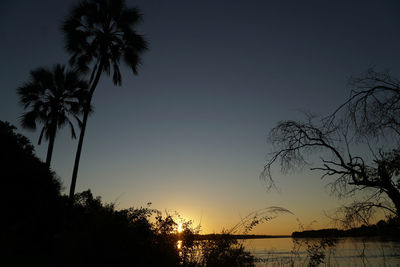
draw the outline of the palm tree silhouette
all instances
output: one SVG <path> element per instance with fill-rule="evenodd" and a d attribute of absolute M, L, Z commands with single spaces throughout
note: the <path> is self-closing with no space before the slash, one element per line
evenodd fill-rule
<path fill-rule="evenodd" d="M 71 15 L 64 22 L 62 28 L 65 34 L 67 51 L 71 53 L 70 64 L 74 66 L 79 70 L 86 73 L 90 70 L 89 88 L 89 92 L 85 107 L 80 135 L 74 165 L 69 196 L 71 201 L 74 194 L 81 153 L 92 97 L 103 72 L 109 76 L 113 71 L 113 81 L 115 85 L 121 85 L 122 79 L 119 67 L 121 58 L 132 69 L 133 74 L 137 74 L 137 68 L 141 62 L 141 55 L 147 48 L 147 43 L 141 35 L 137 34 L 134 28 L 141 20 L 142 16 L 137 8 L 128 8 L 123 0 L 87 0 L 81 2 L 71 10 Z"/>
<path fill-rule="evenodd" d="M 54 66 L 52 70 L 44 68 L 38 68 L 30 72 L 30 80 L 16 90 L 20 98 L 20 103 L 24 106 L 24 110 L 30 109 L 20 117 L 22 127 L 35 130 L 37 121 L 43 125 L 38 142 L 40 146 L 43 136 L 49 141 L 48 149 L 46 159 L 46 166 L 50 166 L 57 129 L 61 128 L 67 124 L 70 126 L 71 134 L 72 139 L 77 137 L 70 117 L 74 118 L 81 124 L 80 120 L 78 116 L 83 112 L 83 103 L 87 97 L 88 89 L 88 85 L 84 80 L 80 79 L 79 73 L 75 71 L 66 71 L 64 66 L 59 64 Z"/>

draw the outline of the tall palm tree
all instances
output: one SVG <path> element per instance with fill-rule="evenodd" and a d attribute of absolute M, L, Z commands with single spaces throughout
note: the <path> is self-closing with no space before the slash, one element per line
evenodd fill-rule
<path fill-rule="evenodd" d="M 110 75 L 112 69 L 113 77 L 113 81 L 115 85 L 121 85 L 122 79 L 119 67 L 121 58 L 133 72 L 133 74 L 137 74 L 137 69 L 141 62 L 141 55 L 147 48 L 147 43 L 142 36 L 138 34 L 134 28 L 141 20 L 142 16 L 137 8 L 128 8 L 123 0 L 84 0 L 72 9 L 70 16 L 64 22 L 62 28 L 65 34 L 66 40 L 66 49 L 71 53 L 70 64 L 75 66 L 81 71 L 86 72 L 90 71 L 89 88 L 89 92 L 85 107 L 80 135 L 75 160 L 70 190 L 70 200 L 72 200 L 74 194 L 81 153 L 87 122 L 92 97 L 102 74 Z"/>
<path fill-rule="evenodd" d="M 36 129 L 36 122 L 43 124 L 38 142 L 39 146 L 44 136 L 49 142 L 45 165 L 50 166 L 57 129 L 69 124 L 72 138 L 76 138 L 74 127 L 70 117 L 75 118 L 80 123 L 79 115 L 83 112 L 83 103 L 87 97 L 88 89 L 88 85 L 84 80 L 80 79 L 79 73 L 75 71 L 66 71 L 64 65 L 55 65 L 52 70 L 44 68 L 38 68 L 30 72 L 30 80 L 16 90 L 20 98 L 20 102 L 24 107 L 25 110 L 30 109 L 21 116 L 21 125 L 25 128 Z"/>

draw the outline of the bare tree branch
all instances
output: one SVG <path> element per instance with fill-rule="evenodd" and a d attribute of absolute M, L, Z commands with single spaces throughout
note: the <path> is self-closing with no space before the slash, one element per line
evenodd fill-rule
<path fill-rule="evenodd" d="M 267 181 L 270 188 L 275 187 L 271 172 L 273 166 L 279 164 L 283 173 L 308 165 L 308 160 L 315 154 L 321 155 L 319 165 L 310 169 L 323 172 L 322 178 L 329 176 L 333 178 L 330 187 L 340 196 L 353 195 L 357 191 L 365 191 L 371 188 L 377 190 L 391 201 L 390 206 L 384 205 L 378 201 L 366 201 L 360 202 L 348 208 L 358 214 L 360 220 L 371 214 L 374 208 L 380 208 L 400 216 L 400 90 L 400 81 L 392 77 L 387 73 L 379 73 L 370 68 L 362 78 L 350 78 L 351 93 L 349 99 L 342 104 L 329 116 L 318 119 L 317 117 L 308 115 L 304 121 L 281 121 L 269 133 L 268 140 L 275 147 L 264 167 L 261 177 Z M 354 154 L 355 150 L 359 155 Z"/>

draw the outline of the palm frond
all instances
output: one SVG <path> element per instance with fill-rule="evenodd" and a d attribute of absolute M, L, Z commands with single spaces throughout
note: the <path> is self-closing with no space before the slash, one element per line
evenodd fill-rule
<path fill-rule="evenodd" d="M 54 66 L 51 70 L 44 68 L 38 68 L 30 72 L 30 80 L 22 86 L 16 89 L 19 96 L 19 102 L 23 105 L 24 109 L 31 108 L 28 112 L 23 113 L 19 120 L 23 128 L 36 129 L 36 124 L 39 123 L 43 125 L 40 134 L 38 143 L 40 144 L 44 136 L 47 139 L 56 133 L 50 127 L 56 123 L 58 130 L 68 123 L 72 126 L 68 117 L 78 115 L 83 112 L 83 105 L 88 95 L 88 84 L 80 78 L 80 74 L 75 70 L 66 70 L 65 66 L 59 64 Z M 76 137 L 74 129 L 71 136 Z"/>
<path fill-rule="evenodd" d="M 93 80 L 95 71 L 99 68 L 98 63 L 102 62 L 102 70 L 108 77 L 113 73 L 113 81 L 116 85 L 120 85 L 122 81 L 122 77 L 119 68 L 119 61 L 122 56 L 124 61 L 132 70 L 135 75 L 138 71 L 138 67 L 141 63 L 141 54 L 148 49 L 148 45 L 143 36 L 136 33 L 134 28 L 142 19 L 142 15 L 138 8 L 128 8 L 124 0 L 88 0 L 82 2 L 73 9 L 70 17 L 65 20 L 62 28 L 65 34 L 66 42 L 66 48 L 71 54 L 70 63 L 78 69 L 86 72 L 92 68 L 91 76 L 89 78 L 90 84 Z"/>
<path fill-rule="evenodd" d="M 68 119 L 68 123 L 70 127 L 71 133 L 71 137 L 72 139 L 76 139 L 76 135 L 74 127 L 71 121 L 69 120 Z"/>
<path fill-rule="evenodd" d="M 42 92 L 48 88 L 54 88 L 53 77 L 52 72 L 47 69 L 41 67 L 34 70 L 30 73 L 32 81 L 37 87 L 40 93 L 41 90 Z"/>
<path fill-rule="evenodd" d="M 38 145 L 40 145 L 43 137 L 46 130 L 46 129 L 47 128 L 43 127 L 40 133 L 39 140 L 38 141 Z"/>
<path fill-rule="evenodd" d="M 114 71 L 113 76 L 113 83 L 116 85 L 121 85 L 122 83 L 122 78 L 119 68 L 118 64 L 114 63 L 113 66 Z"/>
<path fill-rule="evenodd" d="M 60 90 L 63 91 L 65 84 L 65 66 L 63 66 L 59 64 L 58 64 L 53 67 L 53 77 L 52 77 L 54 85 L 53 90 L 54 91 Z"/>
<path fill-rule="evenodd" d="M 80 129 L 81 127 L 82 129 L 82 122 L 80 118 L 76 115 L 73 115 L 73 116 L 77 122 Z"/>
<path fill-rule="evenodd" d="M 119 15 L 118 25 L 120 28 L 125 30 L 127 26 L 131 27 L 133 25 L 138 25 L 143 19 L 143 17 L 138 8 L 134 7 L 135 8 L 127 8 L 122 11 L 120 17 Z"/>
<path fill-rule="evenodd" d="M 19 96 L 19 103 L 23 105 L 25 110 L 26 109 L 31 105 L 31 103 L 36 101 L 39 99 L 41 92 L 41 88 L 31 82 L 29 82 L 18 88 L 17 89 L 17 93 Z"/>
<path fill-rule="evenodd" d="M 20 122 L 22 127 L 25 128 L 35 130 L 36 128 L 36 121 L 38 117 L 38 115 L 37 111 L 33 110 L 25 113 L 20 117 Z"/>

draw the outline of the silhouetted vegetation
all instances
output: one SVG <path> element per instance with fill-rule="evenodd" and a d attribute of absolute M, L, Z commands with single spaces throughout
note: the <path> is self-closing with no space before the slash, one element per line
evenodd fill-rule
<path fill-rule="evenodd" d="M 3 203 L 3 218 L 1 221 L 1 261 L 13 265 L 18 263 L 22 266 L 38 258 L 46 259 L 45 255 L 49 255 L 49 250 L 51 246 L 53 235 L 60 226 L 60 209 L 61 203 L 60 189 L 61 185 L 55 174 L 51 172 L 47 166 L 34 155 L 34 149 L 29 140 L 25 137 L 14 132 L 16 128 L 8 123 L 0 121 L 1 173 L 1 186 L 2 190 L 1 199 L 1 203 Z M 8 265 L 0 263 L 1 265 L 6 266 Z"/>
<path fill-rule="evenodd" d="M 291 237 L 298 238 L 307 238 L 311 237 L 326 238 L 349 237 L 358 237 L 381 236 L 400 237 L 400 225 L 397 219 L 392 218 L 386 221 L 381 219 L 377 224 L 369 225 L 362 225 L 362 226 L 345 230 L 333 228 L 331 229 L 309 230 L 298 232 L 293 232 Z"/>
<path fill-rule="evenodd" d="M 278 162 L 283 172 L 307 165 L 311 162 L 316 152 L 320 158 L 319 165 L 310 169 L 322 172 L 324 177 L 332 177 L 330 184 L 332 191 L 340 197 L 353 196 L 359 196 L 353 203 L 341 209 L 340 220 L 347 227 L 353 227 L 355 223 L 367 223 L 375 209 L 380 209 L 394 217 L 400 217 L 400 85 L 400 81 L 386 73 L 380 73 L 369 69 L 363 77 L 350 79 L 349 83 L 352 89 L 350 98 L 341 105 L 329 116 L 318 119 L 316 116 L 308 115 L 306 121 L 294 121 L 290 120 L 280 122 L 269 132 L 269 140 L 276 148 L 265 166 L 262 176 L 270 182 L 270 186 L 274 186 L 271 173 L 272 166 Z"/>
<path fill-rule="evenodd" d="M 51 70 L 40 68 L 31 71 L 30 80 L 17 90 L 22 106 L 28 111 L 21 116 L 21 123 L 24 128 L 35 129 L 37 123 L 43 124 L 39 139 L 39 145 L 44 137 L 50 141 L 45 164 L 35 156 L 33 147 L 27 138 L 15 132 L 15 127 L 6 122 L 0 122 L 0 134 L 2 174 L 2 201 L 5 205 L 4 211 L 5 219 L 1 223 L 1 240 L 0 265 L 5 266 L 253 266 L 254 259 L 237 240 L 224 235 L 212 240 L 196 240 L 196 231 L 190 227 L 190 222 L 186 222 L 184 232 L 179 235 L 173 218 L 149 207 L 116 210 L 113 204 L 103 204 L 100 197 L 94 197 L 90 190 L 75 194 L 75 187 L 81 151 L 93 94 L 103 73 L 109 76 L 112 72 L 114 85 L 122 85 L 122 76 L 119 68 L 121 59 L 136 75 L 141 61 L 141 55 L 147 48 L 147 44 L 142 35 L 136 32 L 135 27 L 141 20 L 141 14 L 137 8 L 128 8 L 123 0 L 82 0 L 74 7 L 62 25 L 62 29 L 65 34 L 66 48 L 70 55 L 70 64 L 73 70 L 67 71 L 63 65 L 57 65 Z M 80 128 L 80 132 L 69 197 L 61 194 L 61 184 L 54 173 L 50 169 L 50 165 L 57 129 L 67 124 L 71 127 L 71 136 L 75 139 L 76 133 L 71 118 L 75 118 Z M 84 74 L 88 74 L 88 83 L 80 78 Z"/>
<path fill-rule="evenodd" d="M 81 130 L 74 165 L 70 190 L 70 199 L 72 199 L 74 194 L 83 142 L 92 98 L 101 76 L 104 72 L 108 77 L 113 71 L 113 83 L 116 85 L 122 85 L 122 76 L 119 68 L 121 59 L 132 70 L 133 74 L 138 74 L 138 67 L 141 63 L 141 54 L 147 50 L 147 44 L 142 35 L 138 34 L 135 28 L 142 20 L 142 16 L 137 8 L 130 8 L 126 6 L 125 1 L 121 0 L 86 0 L 79 3 L 72 9 L 69 16 L 64 22 L 62 28 L 65 35 L 66 45 L 67 51 L 71 54 L 70 61 L 71 66 L 84 73 L 89 73 L 89 93 L 85 101 L 84 111 Z"/>
<path fill-rule="evenodd" d="M 52 70 L 41 68 L 31 71 L 29 81 L 17 89 L 21 103 L 26 111 L 21 117 L 21 124 L 24 128 L 35 129 L 38 122 L 43 125 L 39 138 L 39 145 L 44 137 L 49 140 L 48 150 L 45 163 L 36 157 L 33 146 L 26 137 L 15 132 L 16 127 L 0 120 L 1 176 L 3 212 L 4 218 L 0 225 L 0 266 L 180 266 L 187 267 L 210 266 L 254 266 L 257 259 L 246 250 L 240 239 L 271 237 L 245 235 L 258 225 L 276 217 L 278 213 L 292 213 L 278 206 L 261 209 L 249 214 L 230 230 L 221 234 L 203 235 L 188 222 L 184 223 L 183 232 L 178 232 L 174 218 L 148 206 L 117 210 L 113 204 L 104 203 L 89 190 L 74 194 L 88 117 L 92 109 L 92 99 L 102 75 L 112 76 L 113 84 L 119 86 L 123 83 L 120 66 L 122 60 L 136 76 L 141 62 L 141 56 L 149 48 L 145 38 L 134 29 L 143 20 L 139 9 L 127 7 L 124 0 L 82 0 L 72 8 L 67 18 L 63 21 L 62 30 L 65 36 L 65 47 L 70 55 L 69 63 L 71 70 L 62 65 L 55 65 Z M 329 116 L 316 122 L 311 115 L 306 122 L 290 121 L 280 122 L 270 133 L 270 141 L 279 147 L 267 163 L 262 176 L 268 177 L 272 187 L 271 166 L 278 160 L 284 171 L 300 165 L 306 165 L 305 154 L 325 150 L 328 156 L 323 158 L 321 166 L 313 169 L 323 171 L 325 176 L 336 176 L 331 188 L 341 196 L 353 194 L 359 190 L 370 189 L 368 198 L 343 208 L 345 223 L 368 220 L 374 208 L 382 208 L 393 215 L 391 220 L 347 230 L 329 229 L 292 233 L 293 237 L 325 237 L 320 242 L 307 243 L 308 266 L 317 266 L 325 261 L 325 250 L 335 244 L 329 237 L 399 234 L 400 200 L 400 113 L 400 82 L 388 75 L 370 70 L 364 77 L 350 80 L 354 90 L 349 99 Z M 61 183 L 50 167 L 57 129 L 69 124 L 72 138 L 77 136 L 72 119 L 76 120 L 80 128 L 78 145 L 73 170 L 69 196 L 61 194 Z M 372 153 L 372 159 L 354 154 L 354 147 L 364 143 Z"/>
<path fill-rule="evenodd" d="M 90 190 L 76 194 L 71 204 L 67 196 L 60 194 L 61 185 L 55 174 L 35 156 L 33 147 L 28 139 L 22 135 L 15 133 L 15 127 L 6 122 L 0 121 L 0 134 L 3 194 L 1 199 L 4 204 L 4 218 L 1 222 L 1 240 L 0 265 L 5 266 L 253 266 L 254 259 L 236 239 L 224 236 L 211 240 L 196 240 L 194 231 L 189 222 L 185 223 L 183 234 L 177 234 L 177 225 L 171 216 L 162 214 L 158 211 L 149 207 L 118 210 L 111 204 L 103 204 L 100 197 L 94 197 Z M 182 243 L 178 249 L 178 239 Z"/>
<path fill-rule="evenodd" d="M 202 249 L 203 257 L 198 266 L 254 266 L 254 256 L 249 253 L 245 251 L 243 244 L 239 243 L 237 239 L 230 238 L 229 235 L 222 235 L 217 238 L 202 243 Z"/>
<path fill-rule="evenodd" d="M 88 90 L 88 85 L 84 80 L 80 79 L 80 73 L 70 70 L 65 70 L 65 66 L 59 65 L 55 65 L 51 71 L 45 68 L 38 68 L 30 72 L 30 80 L 22 86 L 17 89 L 21 104 L 30 111 L 24 113 L 21 117 L 21 125 L 26 128 L 35 130 L 37 122 L 44 124 L 40 134 L 38 143 L 40 146 L 43 136 L 49 140 L 48 150 L 46 158 L 46 165 L 50 166 L 56 134 L 58 129 L 68 124 L 71 130 L 71 137 L 76 139 L 76 133 L 71 118 L 74 118 L 80 126 L 81 122 L 79 116 L 83 111 L 83 101 L 87 98 Z"/>
<path fill-rule="evenodd" d="M 281 238 L 290 237 L 290 235 L 265 235 L 245 234 L 231 234 L 227 235 L 221 234 L 195 234 L 194 236 L 195 240 L 211 240 L 221 238 L 219 237 L 223 235 L 225 238 L 238 239 L 236 240 L 245 239 L 255 239 L 274 238 Z"/>

